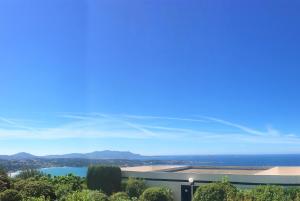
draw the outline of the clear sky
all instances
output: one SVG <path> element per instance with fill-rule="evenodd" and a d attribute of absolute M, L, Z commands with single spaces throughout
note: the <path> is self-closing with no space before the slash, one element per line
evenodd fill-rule
<path fill-rule="evenodd" d="M 300 56 L 300 2 L 296 0 L 253 0 L 249 1 L 231 0 L 226 1 L 220 0 L 131 0 L 127 1 L 115 0 L 2 0 L 0 4 L 0 154 L 9 154 L 24 151 L 39 155 L 56 153 L 85 152 L 107 149 L 116 150 L 129 150 L 133 152 L 150 155 L 155 154 L 225 154 L 300 153 Z"/>

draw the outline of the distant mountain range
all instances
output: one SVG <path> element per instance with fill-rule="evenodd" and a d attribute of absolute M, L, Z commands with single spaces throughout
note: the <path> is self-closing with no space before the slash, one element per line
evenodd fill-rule
<path fill-rule="evenodd" d="M 135 160 L 146 159 L 147 157 L 148 156 L 144 156 L 127 151 L 115 151 L 105 150 L 103 151 L 98 151 L 87 153 L 74 153 L 58 155 L 37 156 L 25 152 L 21 152 L 16 154 L 10 155 L 0 155 L 0 159 L 5 160 L 20 160 L 37 159 L 46 158 L 44 159 L 67 158 L 90 159 L 120 159 Z"/>

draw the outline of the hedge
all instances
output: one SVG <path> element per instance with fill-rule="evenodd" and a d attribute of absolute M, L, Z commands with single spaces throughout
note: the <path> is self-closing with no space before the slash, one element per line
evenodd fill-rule
<path fill-rule="evenodd" d="M 146 188 L 145 182 L 143 180 L 139 179 L 129 178 L 126 183 L 126 185 L 125 190 L 127 194 L 131 197 L 135 197 L 138 198 L 143 192 Z"/>
<path fill-rule="evenodd" d="M 130 201 L 130 199 L 128 195 L 124 192 L 117 192 L 119 193 L 114 193 L 114 194 L 110 196 L 109 201 Z"/>
<path fill-rule="evenodd" d="M 172 201 L 174 200 L 172 194 L 171 190 L 167 188 L 161 187 L 151 187 L 147 189 L 146 189 L 140 197 L 139 201 Z"/>
<path fill-rule="evenodd" d="M 227 182 L 220 182 L 216 183 L 213 183 L 205 185 L 198 187 L 193 197 L 193 201 L 234 201 L 237 193 L 237 191 L 236 187 L 231 184 Z"/>
<path fill-rule="evenodd" d="M 107 195 L 111 195 L 112 193 L 117 192 L 121 190 L 121 170 L 119 167 L 113 166 L 102 166 L 96 165 L 98 166 L 93 165 L 95 166 L 89 166 L 86 179 L 87 179 L 87 187 L 92 190 L 100 190 L 107 194 Z"/>
<path fill-rule="evenodd" d="M 106 195 L 98 191 L 84 190 L 82 191 L 80 191 L 74 192 L 68 195 L 67 196 L 65 200 L 68 201 L 108 201 L 108 199 Z"/>

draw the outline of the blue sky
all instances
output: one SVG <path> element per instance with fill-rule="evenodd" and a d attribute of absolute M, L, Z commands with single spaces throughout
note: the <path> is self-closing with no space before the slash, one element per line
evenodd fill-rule
<path fill-rule="evenodd" d="M 121 1 L 113 0 L 43 0 L 9 0 L 0 2 L 0 153 L 7 154 L 25 151 L 40 155 L 57 153 L 84 152 L 107 149 L 118 150 L 128 150 L 138 153 L 150 155 L 163 154 L 229 154 L 300 153 L 300 97 L 299 93 L 300 79 L 299 57 L 300 29 L 300 1 L 278 1 L 200 0 L 176 1 L 164 0 L 160 1 L 140 0 Z"/>

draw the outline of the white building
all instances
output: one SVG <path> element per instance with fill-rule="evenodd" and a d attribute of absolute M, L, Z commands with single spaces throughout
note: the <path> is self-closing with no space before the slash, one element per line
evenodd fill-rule
<path fill-rule="evenodd" d="M 225 177 L 229 182 L 241 188 L 250 188 L 255 186 L 268 184 L 273 185 L 281 185 L 287 187 L 291 187 L 300 186 L 300 167 L 258 167 L 204 167 L 182 166 L 139 166 L 135 167 L 130 167 L 122 168 L 122 174 L 123 178 L 127 178 L 131 177 L 136 178 L 140 178 L 144 180 L 148 186 L 165 186 L 171 189 L 174 194 L 175 201 L 191 201 L 191 196 L 196 187 L 205 184 L 213 182 L 220 181 Z"/>

